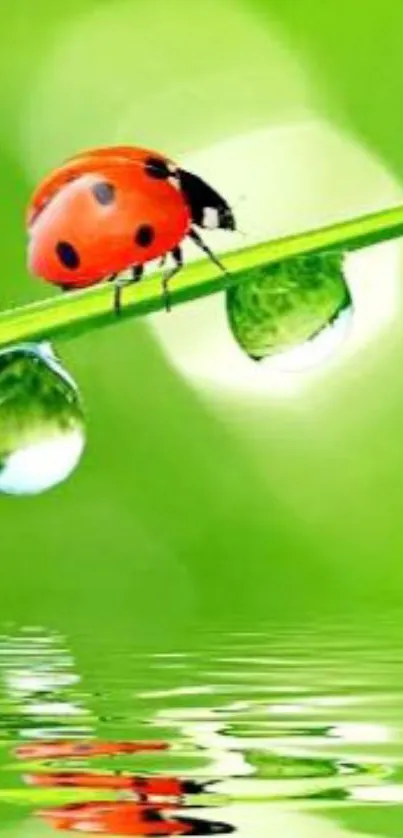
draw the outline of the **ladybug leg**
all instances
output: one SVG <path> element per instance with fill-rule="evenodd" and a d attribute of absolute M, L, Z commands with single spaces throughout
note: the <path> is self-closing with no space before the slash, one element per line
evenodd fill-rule
<path fill-rule="evenodd" d="M 142 265 L 140 266 L 134 266 L 132 269 L 132 277 L 131 282 L 134 283 L 140 281 L 143 275 L 144 270 L 144 266 Z"/>
<path fill-rule="evenodd" d="M 169 312 L 171 309 L 168 288 L 169 281 L 174 277 L 183 266 L 183 258 L 182 251 L 180 247 L 176 247 L 170 252 L 175 262 L 174 266 L 164 272 L 162 279 L 162 283 L 163 297 L 166 311 Z"/>
<path fill-rule="evenodd" d="M 141 280 L 143 274 L 144 268 L 142 265 L 132 267 L 132 275 L 130 278 L 124 277 L 116 277 L 116 274 L 112 279 L 114 282 L 114 307 L 116 315 L 120 315 L 121 311 L 121 300 L 123 288 L 128 286 Z"/>
<path fill-rule="evenodd" d="M 188 234 L 189 237 L 210 259 L 223 273 L 227 273 L 226 269 L 223 265 L 218 258 L 204 241 L 198 232 L 192 227 Z"/>

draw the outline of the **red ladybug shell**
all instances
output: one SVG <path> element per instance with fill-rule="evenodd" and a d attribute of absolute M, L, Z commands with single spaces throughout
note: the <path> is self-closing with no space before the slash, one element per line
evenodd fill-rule
<path fill-rule="evenodd" d="M 78 153 L 70 158 L 44 178 L 38 186 L 31 197 L 27 213 L 27 223 L 29 227 L 35 218 L 49 202 L 52 197 L 66 184 L 81 175 L 99 171 L 100 165 L 104 171 L 106 167 L 130 163 L 135 166 L 145 166 L 151 162 L 161 166 L 165 165 L 173 173 L 178 170 L 176 164 L 168 158 L 155 151 L 129 146 L 117 146 L 104 148 L 88 149 Z"/>
<path fill-rule="evenodd" d="M 175 165 L 162 156 L 146 150 L 118 147 L 112 150 L 104 149 L 84 152 L 72 159 L 43 181 L 34 194 L 28 212 L 29 238 L 28 253 L 28 266 L 33 274 L 63 287 L 82 288 L 95 284 L 113 274 L 119 273 L 134 265 L 142 265 L 171 251 L 183 240 L 191 226 L 190 210 L 178 183 L 174 179 Z M 160 177 L 159 166 L 172 170 L 172 177 Z"/>

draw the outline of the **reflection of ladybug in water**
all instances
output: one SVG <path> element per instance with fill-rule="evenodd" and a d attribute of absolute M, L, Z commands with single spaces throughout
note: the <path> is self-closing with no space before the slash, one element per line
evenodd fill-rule
<path fill-rule="evenodd" d="M 93 803 L 71 804 L 55 808 L 45 809 L 37 813 L 52 827 L 58 829 L 100 834 L 152 836 L 221 834 L 233 832 L 233 827 L 219 822 L 209 822 L 201 819 L 172 816 L 164 813 L 159 807 L 127 802 L 109 803 Z M 164 806 L 165 811 L 170 807 Z"/>
<path fill-rule="evenodd" d="M 123 754 L 133 754 L 141 752 L 151 752 L 165 750 L 169 748 L 168 742 L 158 741 L 106 742 L 76 740 L 78 741 L 66 741 L 48 742 L 18 746 L 15 750 L 16 756 L 21 759 L 60 759 L 78 757 L 113 756 Z"/>
<path fill-rule="evenodd" d="M 32 786 L 50 788 L 58 787 L 102 789 L 122 791 L 126 791 L 137 795 L 141 798 L 155 797 L 160 798 L 181 798 L 187 795 L 198 794 L 204 791 L 206 785 L 192 780 L 185 780 L 172 776 L 146 776 L 127 773 L 64 772 L 27 774 L 23 777 L 27 784 Z"/>
<path fill-rule="evenodd" d="M 32 196 L 27 218 L 29 232 L 28 263 L 31 272 L 67 290 L 83 288 L 105 280 L 115 280 L 115 309 L 120 310 L 121 289 L 126 284 L 140 280 L 146 263 L 157 258 L 163 261 L 169 253 L 175 264 L 163 274 L 163 286 L 166 305 L 168 281 L 184 265 L 181 245 L 186 236 L 191 239 L 223 270 L 223 266 L 203 240 L 197 228 L 235 230 L 234 215 L 223 197 L 197 176 L 182 169 L 163 155 L 149 150 L 125 146 L 88 150 L 70 159 L 43 180 Z M 117 278 L 119 274 L 131 267 L 131 278 Z"/>
<path fill-rule="evenodd" d="M 176 821 L 162 815 L 158 808 L 126 802 L 93 802 L 77 804 L 70 804 L 55 808 L 47 808 L 37 813 L 56 829 L 93 833 L 119 835 L 176 835 L 185 834 L 186 830 Z"/>

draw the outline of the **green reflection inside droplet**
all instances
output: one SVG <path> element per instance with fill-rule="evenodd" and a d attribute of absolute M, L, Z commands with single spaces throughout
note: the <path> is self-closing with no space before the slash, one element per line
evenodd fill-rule
<path fill-rule="evenodd" d="M 85 435 L 83 409 L 77 388 L 73 380 L 64 369 L 48 345 L 18 345 L 0 353 L 0 491 L 9 494 L 34 494 L 44 491 L 66 479 L 76 466 L 83 452 Z"/>
<path fill-rule="evenodd" d="M 339 252 L 309 254 L 254 270 L 247 281 L 238 284 L 227 291 L 226 296 L 228 321 L 232 332 L 239 345 L 249 356 L 258 360 L 298 347 L 318 335 L 338 318 L 342 312 L 352 308 L 351 296 L 344 277 L 343 268 L 344 254 Z"/>

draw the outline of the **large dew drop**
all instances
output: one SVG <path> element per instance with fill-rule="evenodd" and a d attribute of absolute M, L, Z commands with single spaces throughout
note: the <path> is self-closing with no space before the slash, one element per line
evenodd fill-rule
<path fill-rule="evenodd" d="M 32 495 L 41 493 L 62 482 L 73 472 L 81 457 L 85 442 L 84 416 L 80 397 L 74 381 L 63 368 L 48 344 L 25 344 L 12 347 L 0 353 L 0 492 L 13 495 Z"/>
<path fill-rule="evenodd" d="M 260 360 L 274 355 L 286 353 L 317 338 L 351 309 L 351 296 L 343 274 L 343 254 L 336 252 L 309 254 L 257 269 L 250 273 L 250 278 L 229 289 L 226 294 L 227 314 L 232 333 L 241 348 L 253 359 Z"/>
<path fill-rule="evenodd" d="M 399 269 L 402 245 L 394 240 L 346 254 L 343 268 L 354 306 L 342 310 L 314 337 L 308 337 L 320 324 L 312 321 L 325 315 L 323 304 L 313 306 L 314 289 L 303 288 L 299 300 L 288 292 L 288 312 L 279 313 L 280 341 L 277 352 L 259 363 L 253 362 L 229 329 L 224 295 L 218 294 L 173 309 L 169 316 L 162 312 L 149 316 L 147 323 L 160 343 L 167 359 L 209 404 L 229 399 L 233 401 L 279 399 L 311 400 L 323 385 L 330 392 L 351 368 L 364 362 L 368 346 L 375 340 L 387 336 L 399 310 Z M 325 227 L 401 203 L 401 187 L 366 148 L 328 122 L 308 113 L 305 121 L 264 127 L 231 137 L 181 157 L 180 164 L 210 182 L 226 199 L 235 212 L 239 233 L 230 234 L 225 231 L 205 232 L 206 241 L 223 260 L 228 252 Z M 186 261 L 199 257 L 189 243 L 184 249 Z M 276 295 L 277 311 L 286 302 Z M 335 172 L 343 172 L 343 177 L 335 178 Z"/>

